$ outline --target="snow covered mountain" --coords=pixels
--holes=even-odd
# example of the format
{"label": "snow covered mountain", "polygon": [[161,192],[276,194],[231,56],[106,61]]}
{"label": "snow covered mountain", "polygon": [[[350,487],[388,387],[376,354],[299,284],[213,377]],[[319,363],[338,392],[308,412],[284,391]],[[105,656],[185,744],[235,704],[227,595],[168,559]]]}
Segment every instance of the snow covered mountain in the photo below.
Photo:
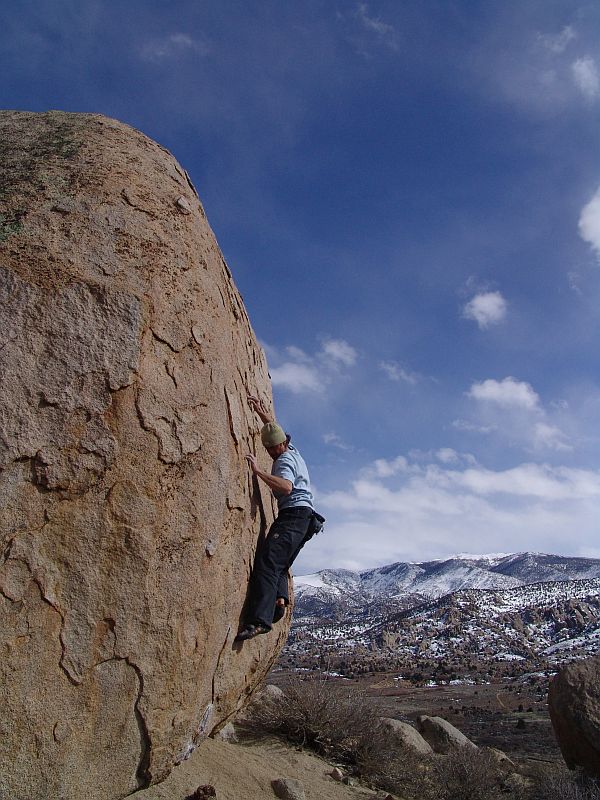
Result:
{"label": "snow covered mountain", "polygon": [[508,589],[539,582],[580,580],[600,577],[600,560],[524,552],[517,554],[498,554],[486,556],[474,556],[460,555],[447,559],[413,563],[400,562],[359,573],[346,570],[324,570],[316,574],[296,577],[294,581],[296,596],[296,617],[303,617],[339,619],[347,614],[380,604],[397,611],[416,605],[426,599],[434,599],[463,589]]}
{"label": "snow covered mountain", "polygon": [[296,599],[292,629],[283,656],[288,665],[307,666],[325,660],[346,674],[355,674],[365,670],[396,669],[404,673],[411,670],[445,679],[449,674],[476,677],[551,669],[558,663],[600,651],[600,560],[531,553],[474,557],[462,555],[443,560],[414,563],[398,563],[359,573],[346,570],[328,570],[295,579]]}

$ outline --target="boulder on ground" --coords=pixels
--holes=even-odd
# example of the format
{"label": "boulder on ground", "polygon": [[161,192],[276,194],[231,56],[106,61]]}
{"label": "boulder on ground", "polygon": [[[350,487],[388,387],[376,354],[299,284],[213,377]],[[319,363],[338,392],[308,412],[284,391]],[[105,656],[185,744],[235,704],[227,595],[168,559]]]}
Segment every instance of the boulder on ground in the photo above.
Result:
{"label": "boulder on ground", "polygon": [[431,755],[433,751],[432,747],[414,727],[409,724],[393,718],[381,718],[380,722],[390,741],[401,750],[408,748],[423,756]]}
{"label": "boulder on ground", "polygon": [[271,684],[267,684],[257,692],[252,701],[256,703],[277,703],[284,699],[285,695],[283,691],[278,686]]}
{"label": "boulder on ground", "polygon": [[275,794],[281,800],[305,800],[305,791],[303,785],[299,780],[291,778],[280,778],[272,781],[272,787]]}
{"label": "boulder on ground", "polygon": [[430,745],[435,753],[446,754],[450,753],[464,747],[477,749],[477,746],[460,731],[444,719],[437,716],[431,717],[423,715],[418,718],[419,731],[423,737]]}
{"label": "boulder on ground", "polygon": [[256,545],[274,516],[270,493],[253,480],[243,455],[261,451],[257,418],[245,401],[248,390],[270,403],[270,383],[264,357],[190,179],[167,151],[130,127],[98,115],[2,111],[0,115],[0,521],[0,643],[0,795],[4,797],[115,800],[164,778],[212,729],[237,712],[267,672],[287,636],[287,625],[242,646],[234,645]]}
{"label": "boulder on ground", "polygon": [[600,777],[600,656],[590,658],[569,664],[561,669],[550,683],[549,690],[549,708],[550,716],[558,743],[566,763],[570,769],[581,768],[589,775],[596,778]]}

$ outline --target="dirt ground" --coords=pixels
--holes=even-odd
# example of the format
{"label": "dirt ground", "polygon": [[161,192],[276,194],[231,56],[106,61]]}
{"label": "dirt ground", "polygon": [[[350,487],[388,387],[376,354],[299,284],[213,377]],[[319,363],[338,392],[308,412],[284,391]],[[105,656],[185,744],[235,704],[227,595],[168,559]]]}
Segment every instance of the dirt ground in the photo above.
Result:
{"label": "dirt ground", "polygon": [[169,777],[161,784],[136,793],[136,798],[143,800],[183,800],[195,791],[201,785],[209,784],[215,787],[217,800],[274,800],[275,796],[270,781],[279,778],[294,778],[301,781],[305,789],[306,800],[373,800],[375,793],[361,787],[350,787],[335,781],[328,774],[333,766],[311,754],[275,744],[243,745],[208,739],[201,744],[188,760],[174,770]]}

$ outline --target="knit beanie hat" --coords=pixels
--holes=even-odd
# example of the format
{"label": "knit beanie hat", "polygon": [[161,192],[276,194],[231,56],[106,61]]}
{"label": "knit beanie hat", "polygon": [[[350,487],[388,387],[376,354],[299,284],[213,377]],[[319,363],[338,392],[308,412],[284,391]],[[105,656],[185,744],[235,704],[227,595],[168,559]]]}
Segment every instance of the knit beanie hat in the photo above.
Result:
{"label": "knit beanie hat", "polygon": [[267,448],[276,446],[285,442],[287,438],[285,433],[281,427],[275,422],[270,422],[265,424],[261,430],[261,440],[263,445]]}

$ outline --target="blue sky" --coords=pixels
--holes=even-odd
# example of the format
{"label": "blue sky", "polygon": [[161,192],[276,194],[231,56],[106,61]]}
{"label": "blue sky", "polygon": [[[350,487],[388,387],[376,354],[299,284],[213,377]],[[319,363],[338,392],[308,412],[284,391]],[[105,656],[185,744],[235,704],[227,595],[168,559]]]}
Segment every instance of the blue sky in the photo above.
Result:
{"label": "blue sky", "polygon": [[480,553],[531,550],[600,557],[600,4],[552,0],[373,2],[180,0],[51,0],[23,1],[0,12],[1,105],[5,108],[99,112],[130,123],[171,150],[192,177],[269,360],[278,415],[309,463],[319,507],[328,519],[327,531],[301,553],[296,573],[331,567],[362,569],[398,560],[423,560],[460,552]]}

